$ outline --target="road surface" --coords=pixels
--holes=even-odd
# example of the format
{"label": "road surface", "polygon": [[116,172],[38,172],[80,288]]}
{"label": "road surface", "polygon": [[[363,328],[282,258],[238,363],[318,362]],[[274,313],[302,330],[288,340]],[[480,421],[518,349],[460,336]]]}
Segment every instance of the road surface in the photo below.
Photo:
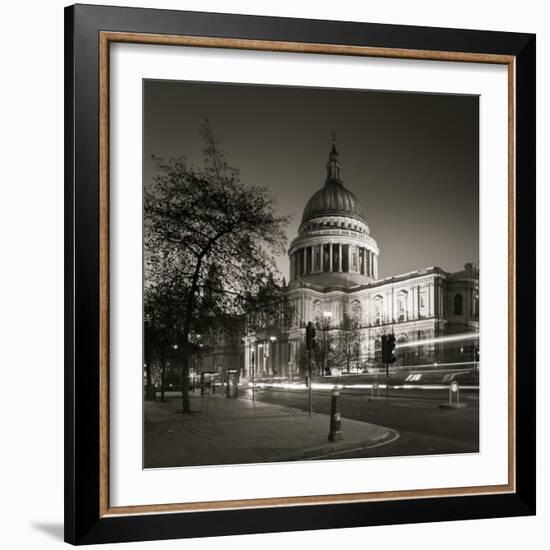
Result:
{"label": "road surface", "polygon": [[[390,390],[386,400],[383,388],[379,398],[372,399],[372,390],[349,389],[341,391],[341,411],[343,418],[343,429],[345,438],[345,418],[369,422],[397,430],[401,436],[395,442],[358,453],[349,453],[340,457],[345,458],[461,453],[477,452],[479,448],[479,412],[477,391],[461,391],[461,402],[466,403],[468,407],[459,409],[441,409],[438,404],[448,401],[448,391],[411,389],[405,390]],[[264,388],[255,391],[255,400],[284,405],[308,411],[307,390],[268,389]],[[313,391],[313,411],[330,415],[331,392],[326,390]],[[243,397],[252,398],[251,391],[247,390]]]}

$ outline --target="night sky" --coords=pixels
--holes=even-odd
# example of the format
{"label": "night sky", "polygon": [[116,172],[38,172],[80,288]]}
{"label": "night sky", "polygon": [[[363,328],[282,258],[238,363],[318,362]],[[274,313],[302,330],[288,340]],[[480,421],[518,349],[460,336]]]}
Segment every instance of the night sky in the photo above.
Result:
{"label": "night sky", "polygon": [[[289,243],[296,235],[306,201],[324,184],[332,131],[336,132],[344,185],[354,193],[363,205],[370,231],[380,247],[379,276],[385,277],[436,265],[448,271],[461,270],[467,261],[478,263],[478,180],[478,97],[393,92],[160,81],[144,81],[144,184],[148,185],[153,175],[152,155],[166,157],[183,155],[198,165],[202,160],[202,143],[197,131],[205,118],[209,119],[215,133],[221,138],[230,163],[239,168],[243,182],[267,187],[276,195],[281,213],[294,215],[288,230]],[[288,257],[278,259],[279,268],[288,280]]]}

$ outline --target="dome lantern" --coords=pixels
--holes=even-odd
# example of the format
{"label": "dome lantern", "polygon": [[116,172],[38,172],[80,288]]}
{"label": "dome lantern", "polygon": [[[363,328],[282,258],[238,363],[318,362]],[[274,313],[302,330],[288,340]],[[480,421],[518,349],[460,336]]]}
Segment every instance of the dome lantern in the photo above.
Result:
{"label": "dome lantern", "polygon": [[329,160],[327,164],[327,181],[333,181],[341,183],[341,178],[340,174],[341,166],[339,162],[339,156],[338,152],[336,148],[336,136],[334,130],[332,133],[332,147],[329,156]]}

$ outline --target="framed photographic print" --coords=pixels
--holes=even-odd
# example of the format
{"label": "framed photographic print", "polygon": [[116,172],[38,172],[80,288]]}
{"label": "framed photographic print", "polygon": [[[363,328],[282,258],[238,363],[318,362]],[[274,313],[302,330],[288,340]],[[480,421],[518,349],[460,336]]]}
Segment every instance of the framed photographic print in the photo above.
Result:
{"label": "framed photographic print", "polygon": [[535,36],[526,34],[79,5],[66,8],[66,254],[66,470],[65,537],[69,543],[82,544],[527,515],[535,514],[535,251]]}

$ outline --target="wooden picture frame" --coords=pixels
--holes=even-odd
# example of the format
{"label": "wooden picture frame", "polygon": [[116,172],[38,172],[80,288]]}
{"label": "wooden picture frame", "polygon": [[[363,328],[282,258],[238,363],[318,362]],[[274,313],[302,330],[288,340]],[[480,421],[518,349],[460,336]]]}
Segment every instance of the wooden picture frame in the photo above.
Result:
{"label": "wooden picture frame", "polygon": [[[527,34],[355,23],[83,5],[65,8],[65,506],[65,541],[80,544],[268,532],[527,515],[535,514],[535,61],[535,36]],[[119,507],[110,506],[109,495],[109,47],[116,42],[309,53],[504,64],[508,67],[509,119],[508,181],[509,266],[508,277],[509,349],[508,381],[509,423],[508,484],[496,486],[261,499]]]}

